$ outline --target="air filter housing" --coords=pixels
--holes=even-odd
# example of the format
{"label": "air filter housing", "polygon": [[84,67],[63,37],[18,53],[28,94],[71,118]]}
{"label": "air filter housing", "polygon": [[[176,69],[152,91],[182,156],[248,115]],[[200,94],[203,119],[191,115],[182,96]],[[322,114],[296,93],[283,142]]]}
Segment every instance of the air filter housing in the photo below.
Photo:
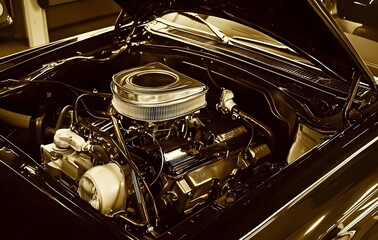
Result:
{"label": "air filter housing", "polygon": [[111,89],[113,93],[112,103],[115,109],[121,114],[132,119],[151,122],[155,122],[169,120],[190,114],[206,106],[206,102],[205,95],[208,89],[207,86],[160,63],[152,63],[144,66],[130,69],[120,72],[114,75],[111,85]]}

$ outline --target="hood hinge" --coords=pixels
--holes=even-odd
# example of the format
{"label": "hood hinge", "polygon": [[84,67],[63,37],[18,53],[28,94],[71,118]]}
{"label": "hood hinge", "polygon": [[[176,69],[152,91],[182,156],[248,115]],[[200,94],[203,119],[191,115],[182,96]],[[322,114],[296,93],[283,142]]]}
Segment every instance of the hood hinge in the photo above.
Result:
{"label": "hood hinge", "polygon": [[136,19],[133,20],[132,27],[130,32],[126,38],[122,37],[121,33],[121,29],[127,18],[130,22],[130,17],[123,9],[118,16],[115,24],[114,33],[114,43],[116,43],[118,45],[124,45],[124,43],[129,44],[133,35],[134,34],[137,27],[138,20]]}
{"label": "hood hinge", "polygon": [[357,76],[356,71],[353,72],[352,79],[351,88],[350,88],[346,102],[342,110],[344,124],[350,124],[349,120],[350,118],[350,113],[352,109],[351,108],[357,93],[361,79],[361,75],[358,75]]}
{"label": "hood hinge", "polygon": [[358,90],[360,82],[361,82],[361,75],[357,75],[355,71],[352,75],[352,83],[345,103],[341,111],[332,116],[324,118],[315,118],[319,124],[323,125],[324,126],[332,128],[344,128],[352,123],[350,120],[355,116],[358,115],[358,111],[356,109],[352,109],[352,106]]}

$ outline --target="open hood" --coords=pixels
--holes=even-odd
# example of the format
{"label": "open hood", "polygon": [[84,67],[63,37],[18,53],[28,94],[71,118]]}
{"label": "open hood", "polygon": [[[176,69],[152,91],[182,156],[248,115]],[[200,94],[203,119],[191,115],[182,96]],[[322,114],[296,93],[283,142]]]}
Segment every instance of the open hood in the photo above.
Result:
{"label": "open hood", "polygon": [[377,83],[368,69],[339,27],[328,13],[323,4],[317,0],[203,0],[115,0],[124,10],[128,15],[139,21],[144,21],[155,16],[160,16],[166,13],[175,11],[180,12],[193,12],[212,15],[235,21],[259,30],[273,37],[299,52],[303,53],[307,58],[318,66],[320,66],[326,71],[351,84],[354,77],[361,77],[361,81],[370,85],[373,89],[377,89]]}

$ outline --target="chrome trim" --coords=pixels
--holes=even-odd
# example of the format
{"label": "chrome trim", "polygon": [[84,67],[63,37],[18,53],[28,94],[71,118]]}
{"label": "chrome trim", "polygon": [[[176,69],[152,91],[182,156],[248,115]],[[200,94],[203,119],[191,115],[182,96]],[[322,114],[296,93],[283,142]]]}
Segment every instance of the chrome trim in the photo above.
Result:
{"label": "chrome trim", "polygon": [[113,79],[111,85],[111,89],[113,93],[112,103],[115,109],[121,114],[132,119],[152,122],[153,121],[163,121],[172,119],[190,114],[206,106],[206,102],[205,95],[209,88],[202,83],[178,72],[160,63],[151,63],[140,67],[125,70],[113,75]]}
{"label": "chrome trim", "polygon": [[252,238],[256,235],[276,219],[278,218],[280,214],[292,207],[295,204],[301,200],[317,187],[324,182],[329,178],[335,173],[347,164],[357,156],[373,144],[378,141],[378,136],[377,136],[365,145],[351,155],[338,165],[307,188],[282,207],[269,217],[249,232],[239,240],[248,240]]}

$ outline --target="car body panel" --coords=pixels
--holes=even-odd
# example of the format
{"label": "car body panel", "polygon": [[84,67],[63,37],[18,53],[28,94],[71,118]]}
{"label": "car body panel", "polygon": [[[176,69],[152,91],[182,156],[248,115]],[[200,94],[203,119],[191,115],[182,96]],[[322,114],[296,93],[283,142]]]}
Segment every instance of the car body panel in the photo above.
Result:
{"label": "car body panel", "polygon": [[[44,169],[26,154],[15,146],[2,136],[0,136],[0,183],[2,191],[0,203],[0,225],[1,236],[5,239],[48,239],[55,238],[59,239],[72,238],[88,238],[97,239],[101,238],[122,239],[131,239],[124,233],[119,231],[119,228],[109,225],[108,221],[82,201],[71,194],[46,173]],[[23,226],[21,231],[19,226]],[[44,230],[36,230],[40,228]]]}
{"label": "car body panel", "polygon": [[376,89],[377,83],[372,75],[347,38],[343,33],[341,29],[329,14],[322,3],[316,0],[302,1],[287,1],[271,0],[267,1],[257,0],[229,1],[224,0],[218,1],[206,1],[202,0],[186,1],[167,1],[169,0],[155,1],[151,0],[142,2],[138,1],[115,0],[129,15],[136,19],[144,20],[154,15],[161,15],[168,12],[177,11],[187,11],[191,9],[196,12],[218,16],[238,22],[259,30],[273,37],[297,51],[304,54],[306,58],[336,76],[350,83],[354,74],[361,75],[363,80],[367,83],[374,89]]}
{"label": "car body panel", "polygon": [[[331,238],[337,235],[341,237],[358,229],[356,236],[363,238],[376,235],[377,186],[378,170],[376,153],[378,149],[378,125],[377,102],[365,102],[367,107],[356,113],[356,117],[341,128],[332,131],[332,136],[289,165],[273,165],[267,174],[256,169],[246,173],[255,176],[234,190],[200,209],[160,235],[157,239],[302,239]],[[328,87],[319,87],[310,81],[296,82],[301,75],[290,74],[252,61],[252,51],[234,51],[234,46],[208,48],[202,44],[184,45],[184,41],[170,39],[162,34],[148,37],[154,38],[155,47],[141,42],[133,43],[132,55],[116,55],[117,61],[103,60],[109,57],[109,50],[120,46],[114,43],[114,34],[119,34],[109,30],[103,34],[80,41],[65,41],[0,59],[0,77],[6,85],[7,78],[18,78],[42,76],[44,80],[63,79],[92,90],[92,81],[96,74],[103,76],[99,66],[108,65],[110,74],[119,68],[112,66],[118,63],[121,67],[155,61],[191,66],[192,72],[206,73],[201,61],[211,64],[211,69],[207,73],[218,78],[222,77],[229,78],[226,86],[241,86],[239,99],[244,100],[240,106],[246,109],[251,108],[254,104],[273,112],[275,119],[270,122],[275,133],[287,136],[279,145],[292,140],[297,122],[303,121],[314,127],[323,127],[320,122],[309,124],[305,118],[306,100],[315,100],[321,95],[344,102],[347,92],[342,94]],[[28,238],[49,239],[53,238],[136,239],[127,229],[131,224],[118,225],[116,220],[112,221],[60,184],[38,163],[27,154],[39,150],[36,140],[22,149],[9,142],[20,136],[32,136],[32,131],[17,135],[22,130],[16,129],[7,136],[0,136],[0,186],[3,191],[1,201],[1,236],[8,238]],[[50,103],[48,99],[61,91],[64,100],[69,97],[59,87],[45,92],[41,83],[42,102],[46,99],[46,105],[37,106],[38,110],[28,108],[32,103],[23,101],[30,98],[21,91],[19,99],[6,106],[1,101],[1,107],[11,107],[22,112],[44,114]],[[61,69],[66,70],[72,78],[59,75]],[[337,69],[348,78],[352,71],[346,70]],[[133,30],[125,26],[121,32],[126,35]],[[295,66],[306,72],[306,66]],[[200,5],[196,10],[205,10],[204,5]],[[108,87],[105,76],[101,82]],[[276,66],[286,67],[292,63],[287,63]],[[254,96],[250,95],[251,89],[255,89]],[[93,58],[97,58],[98,62],[89,62]],[[365,91],[358,99],[364,99]],[[236,75],[234,69],[242,70]],[[166,44],[159,45],[159,39]],[[207,45],[215,44],[213,39]],[[266,98],[268,102],[257,101]],[[29,87],[19,88],[26,91]],[[255,60],[259,56],[255,51]],[[283,156],[280,162],[286,162]],[[219,15],[226,14],[220,10]],[[317,73],[321,70],[311,69]]]}
{"label": "car body panel", "polygon": [[[161,239],[208,239],[209,237],[231,239],[316,239],[320,237],[335,237],[339,232],[338,226],[343,226],[343,218],[347,216],[354,220],[351,214],[358,214],[369,201],[375,201],[377,185],[378,167],[376,153],[378,146],[378,114],[372,114],[371,118],[360,125],[349,128],[324,145],[313,150],[311,156],[301,159],[268,180],[257,188],[251,184],[251,189],[248,194],[226,208],[214,205],[205,209],[182,224],[178,231],[174,229],[163,235]],[[182,231],[187,227],[195,228],[189,233]],[[363,219],[358,223],[362,225],[364,220],[374,220],[373,216],[369,219]],[[355,137],[360,135],[364,136],[364,140]],[[378,210],[376,204],[374,210]],[[312,165],[311,170],[308,165]]]}
{"label": "car body panel", "polygon": [[[324,237],[336,236],[341,230],[340,226],[346,226],[352,223],[356,226],[366,226],[355,233],[356,239],[364,239],[369,234],[374,236],[375,216],[378,207],[376,203],[378,171],[376,153],[378,146],[378,114],[374,114],[361,124],[350,127],[304,157],[257,187],[253,182],[243,190],[243,195],[236,192],[235,202],[227,204],[224,200],[203,209],[163,235],[158,239],[204,239],[225,237],[229,239],[296,239]],[[1,199],[15,199],[11,202],[1,202],[3,216],[15,216],[1,220],[3,223],[1,229],[3,236],[22,237],[34,236],[45,239],[59,233],[60,237],[87,237],[92,236],[94,240],[101,236],[111,239],[131,239],[107,223],[100,214],[82,201],[70,195],[36,163],[23,152],[2,137],[0,151],[1,187],[7,195]],[[370,206],[374,206],[364,218],[358,217]],[[17,231],[17,225],[29,226],[22,231]],[[36,231],[42,224],[44,228],[43,232]],[[36,214],[41,221],[35,219]]]}

